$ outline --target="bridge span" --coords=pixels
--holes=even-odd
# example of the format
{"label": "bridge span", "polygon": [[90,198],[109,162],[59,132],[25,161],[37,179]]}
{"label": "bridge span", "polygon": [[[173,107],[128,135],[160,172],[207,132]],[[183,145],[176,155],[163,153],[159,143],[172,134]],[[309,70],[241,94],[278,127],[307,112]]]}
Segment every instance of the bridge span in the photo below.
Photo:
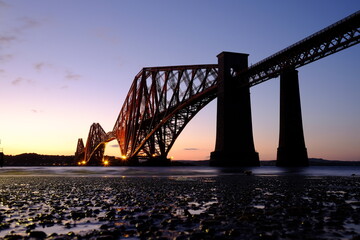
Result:
{"label": "bridge span", "polygon": [[100,165],[104,164],[103,156],[106,143],[116,139],[119,144],[123,159],[135,165],[141,158],[160,165],[169,163],[167,156],[175,141],[185,127],[196,114],[213,99],[217,98],[217,122],[215,151],[211,153],[210,164],[216,166],[259,166],[259,157],[254,147],[250,101],[250,88],[265,81],[280,76],[280,127],[277,166],[308,166],[308,159],[303,132],[298,78],[297,69],[305,65],[360,43],[360,10],[353,14],[280,51],[249,67],[248,62],[248,54],[225,52],[218,54],[218,64],[157,67],[143,68],[135,77],[113,128],[110,132],[106,133],[98,123],[94,123],[90,128],[86,144],[79,138],[75,156],[79,163],[90,165]]}

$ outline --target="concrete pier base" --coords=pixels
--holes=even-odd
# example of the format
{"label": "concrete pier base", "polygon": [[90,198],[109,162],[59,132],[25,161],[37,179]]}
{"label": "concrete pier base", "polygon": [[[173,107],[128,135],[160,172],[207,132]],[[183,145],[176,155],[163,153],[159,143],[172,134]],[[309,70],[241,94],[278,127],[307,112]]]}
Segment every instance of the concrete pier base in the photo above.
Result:
{"label": "concrete pier base", "polygon": [[307,151],[305,144],[302,121],[301,107],[298,76],[298,70],[290,69],[280,75],[280,122],[279,143],[277,153],[277,158],[276,165],[286,167],[294,167],[309,166]]}
{"label": "concrete pier base", "polygon": [[210,166],[259,166],[259,156],[254,147],[251,112],[250,95],[250,91],[249,86],[239,88],[239,82],[234,79],[234,75],[238,72],[248,67],[248,54],[223,52],[217,56],[219,69],[218,80],[217,113],[217,119],[216,140],[215,151],[210,154]]}

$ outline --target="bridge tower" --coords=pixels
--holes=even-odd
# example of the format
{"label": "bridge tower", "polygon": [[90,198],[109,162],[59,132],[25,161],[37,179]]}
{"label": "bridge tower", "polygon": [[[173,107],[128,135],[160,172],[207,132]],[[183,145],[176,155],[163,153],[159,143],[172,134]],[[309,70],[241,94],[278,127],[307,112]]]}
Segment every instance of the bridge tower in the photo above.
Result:
{"label": "bridge tower", "polygon": [[298,71],[294,69],[286,69],[280,76],[280,122],[279,143],[277,153],[277,159],[276,164],[277,166],[292,167],[308,166],[309,164],[306,146],[305,145],[302,120],[300,97],[298,75]]}
{"label": "bridge tower", "polygon": [[77,147],[76,151],[74,155],[74,159],[76,163],[78,162],[82,162],[84,160],[85,154],[85,149],[83,141],[83,139],[81,138],[78,139]]}
{"label": "bridge tower", "polygon": [[251,112],[250,93],[249,85],[239,86],[241,83],[235,78],[241,70],[247,69],[248,65],[248,54],[227,52],[223,52],[218,55],[218,66],[219,70],[218,77],[217,110],[217,119],[216,140],[215,151],[211,153],[210,162],[210,166],[259,166],[259,156],[254,147]]}

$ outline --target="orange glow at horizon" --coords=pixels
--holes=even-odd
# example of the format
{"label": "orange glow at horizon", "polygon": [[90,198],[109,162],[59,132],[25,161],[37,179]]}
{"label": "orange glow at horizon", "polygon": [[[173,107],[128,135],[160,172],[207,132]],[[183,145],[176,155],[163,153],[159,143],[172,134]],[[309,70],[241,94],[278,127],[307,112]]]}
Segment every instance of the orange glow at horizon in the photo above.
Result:
{"label": "orange glow at horizon", "polygon": [[[187,4],[175,1],[141,1],[141,5],[133,1],[118,1],[110,0],[105,4],[99,4],[94,1],[51,1],[39,0],[40,5],[28,1],[0,0],[1,31],[0,35],[0,146],[6,155],[29,153],[52,155],[75,155],[78,138],[83,138],[85,146],[91,124],[98,121],[107,133],[112,130],[135,75],[144,67],[218,63],[217,54],[223,51],[248,53],[250,66],[344,17],[359,10],[359,1],[346,0],[324,4],[319,1],[292,1],[280,0],[281,4],[274,5],[271,1],[247,1],[246,5],[239,1],[217,1],[204,5],[202,1],[193,1],[190,9]],[[300,68],[299,77],[304,134],[309,158],[360,161],[360,95],[359,66],[360,44]],[[255,149],[261,160],[275,160],[278,145],[279,105],[279,82],[276,78],[251,88],[251,106]],[[198,113],[183,130],[168,154],[175,160],[207,160],[215,147],[216,129],[216,99]],[[115,140],[106,145],[105,155],[127,159]],[[182,17],[186,10],[188,18]],[[214,34],[214,29],[219,29],[218,33]],[[156,26],[149,29],[143,26]],[[200,36],[196,29],[201,29]],[[241,7],[242,14],[237,13]],[[307,17],[304,22],[304,12]]]}

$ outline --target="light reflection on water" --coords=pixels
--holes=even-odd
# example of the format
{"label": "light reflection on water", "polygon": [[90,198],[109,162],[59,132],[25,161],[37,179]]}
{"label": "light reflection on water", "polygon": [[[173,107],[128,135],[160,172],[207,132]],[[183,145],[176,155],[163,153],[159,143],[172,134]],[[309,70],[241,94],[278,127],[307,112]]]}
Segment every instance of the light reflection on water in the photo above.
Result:
{"label": "light reflection on water", "polygon": [[[186,167],[8,167],[0,168],[0,180],[7,182],[15,180],[12,186],[4,184],[5,188],[1,189],[5,193],[15,193],[15,195],[5,194],[11,203],[5,204],[0,203],[0,212],[6,212],[5,221],[10,224],[9,228],[0,231],[0,238],[12,232],[24,235],[29,228],[29,224],[37,231],[43,231],[48,235],[52,233],[66,234],[70,231],[80,235],[100,228],[110,220],[102,220],[110,210],[101,206],[95,206],[100,202],[106,203],[114,209],[117,215],[116,226],[124,226],[128,229],[135,229],[123,216],[131,215],[137,218],[141,215],[148,215],[152,210],[157,209],[157,202],[142,212],[135,211],[140,205],[122,205],[117,202],[117,196],[122,196],[122,189],[103,183],[119,182],[125,186],[133,181],[144,182],[163,182],[166,178],[172,180],[171,191],[165,192],[174,198],[170,204],[162,208],[164,212],[168,211],[160,221],[173,221],[166,217],[172,214],[177,218],[186,220],[195,216],[200,220],[204,214],[210,216],[217,213],[216,209],[224,204],[224,199],[235,199],[242,202],[241,214],[247,217],[251,214],[258,214],[265,217],[268,212],[279,213],[284,217],[287,210],[283,210],[283,203],[289,204],[289,195],[281,190],[292,184],[296,184],[295,188],[300,197],[298,203],[311,205],[317,201],[319,195],[311,193],[318,185],[309,185],[310,192],[303,189],[303,181],[292,181],[299,176],[308,176],[312,179],[328,176],[360,176],[360,167],[330,167],[288,168],[266,167],[240,169],[242,168]],[[316,216],[323,217],[323,222],[331,222],[330,214],[336,207],[335,200],[342,199],[354,210],[360,206],[356,191],[352,192],[346,189],[329,188],[322,192],[324,197],[321,206],[322,210],[330,213]],[[233,190],[232,186],[223,188],[228,182],[221,182],[221,179],[239,179],[230,177],[217,177],[215,176],[232,176],[243,175],[240,179],[245,180],[249,179],[240,189],[245,190],[246,195],[235,194],[228,198],[229,189]],[[65,203],[66,210],[55,213],[57,220],[47,226],[45,222],[30,220],[36,212],[47,214],[56,206],[60,206],[71,199],[69,206]],[[138,204],[143,204],[144,200],[156,197],[147,191],[138,192],[139,183],[132,187],[124,189],[130,194],[129,203],[143,194],[143,198],[139,197]],[[99,214],[73,221],[72,212],[85,211],[89,209],[98,210]],[[59,180],[63,182],[75,182],[91,183],[91,187],[78,192],[76,190],[78,185],[52,185]],[[348,237],[345,232],[360,232],[359,226],[352,221],[344,223],[344,237]],[[196,189],[197,194],[182,190],[176,191],[174,186],[183,186],[184,181],[189,181],[190,189]],[[277,179],[270,176],[285,176],[284,180],[292,179],[290,182],[284,181],[280,184],[281,188],[277,189]],[[26,176],[35,176],[36,182],[44,184],[31,187]],[[55,188],[50,186],[69,186],[69,191],[63,191],[62,187]],[[265,178],[247,176],[250,170],[254,176],[265,176]],[[325,226],[325,231],[331,233],[336,231]],[[301,209],[298,204],[289,209],[296,210]],[[41,176],[59,176],[60,178],[46,178]],[[64,219],[59,218],[60,212],[64,212]],[[257,185],[253,179],[260,180],[261,184]],[[324,237],[335,238],[325,233]],[[133,177],[124,181],[120,178]],[[97,191],[84,191],[93,188]],[[345,182],[353,179],[343,178]],[[88,202],[92,202],[92,206],[87,206]],[[9,176],[20,176],[15,179]],[[78,177],[68,181],[73,176]],[[93,193],[98,196],[93,199]],[[103,177],[94,179],[89,177]],[[43,178],[49,182],[44,183]],[[181,181],[178,185],[175,181]],[[24,196],[18,200],[18,196]],[[57,201],[62,204],[56,205]],[[170,194],[172,190],[175,194]]]}
{"label": "light reflection on water", "polygon": [[114,177],[163,177],[180,176],[203,177],[210,176],[233,175],[243,175],[251,171],[251,175],[264,176],[295,175],[314,176],[360,176],[360,166],[313,166],[305,168],[282,168],[271,166],[266,166],[250,168],[218,168],[202,166],[187,166],[181,167],[177,166],[175,167],[6,167],[0,168],[0,176],[73,176],[92,177],[96,176],[103,177],[109,176]]}

